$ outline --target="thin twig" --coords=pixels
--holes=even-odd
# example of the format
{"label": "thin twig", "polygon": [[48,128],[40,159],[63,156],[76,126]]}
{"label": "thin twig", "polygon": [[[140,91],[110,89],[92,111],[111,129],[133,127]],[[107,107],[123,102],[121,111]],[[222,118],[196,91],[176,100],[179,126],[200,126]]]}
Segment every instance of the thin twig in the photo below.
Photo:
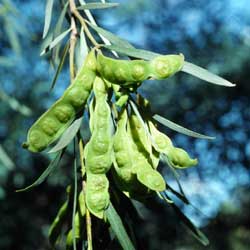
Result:
{"label": "thin twig", "polygon": [[69,2],[71,15],[71,30],[72,28],[70,39],[69,59],[70,69],[70,77],[71,83],[72,83],[75,77],[75,69],[74,65],[75,57],[75,48],[77,40],[77,29],[75,20],[73,14],[73,9],[75,8],[75,4],[74,0],[70,0]]}
{"label": "thin twig", "polygon": [[83,141],[80,137],[79,141],[79,145],[80,159],[81,168],[82,176],[83,178],[85,175],[86,171],[83,159],[84,159],[84,150]]}
{"label": "thin twig", "polygon": [[[91,216],[89,211],[87,207],[86,208],[86,222],[87,234],[88,250],[93,250],[92,241],[92,229]],[[83,181],[83,186],[84,196],[86,200],[85,190],[86,184],[86,183],[87,182]],[[86,202],[85,203],[86,205]]]}
{"label": "thin twig", "polygon": [[74,0],[70,0],[69,2],[70,6],[70,10],[73,15],[78,19],[82,26],[87,36],[91,42],[95,47],[99,47],[99,45],[95,39],[92,35],[87,26],[85,20],[81,15],[77,9],[75,3],[75,1]]}

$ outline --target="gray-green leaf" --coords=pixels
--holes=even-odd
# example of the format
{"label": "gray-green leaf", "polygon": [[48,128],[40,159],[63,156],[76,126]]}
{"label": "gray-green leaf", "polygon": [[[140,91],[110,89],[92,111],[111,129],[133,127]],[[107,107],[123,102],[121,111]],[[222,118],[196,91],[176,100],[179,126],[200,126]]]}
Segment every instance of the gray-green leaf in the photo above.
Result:
{"label": "gray-green leaf", "polygon": [[82,5],[76,8],[79,10],[92,9],[100,9],[111,8],[116,7],[120,4],[118,3],[106,3],[92,2],[94,3],[90,3]]}
{"label": "gray-green leaf", "polygon": [[216,75],[201,67],[186,61],[185,60],[183,67],[181,71],[185,72],[203,80],[214,84],[229,87],[233,87],[236,85]]}
{"label": "gray-green leaf", "polygon": [[82,121],[82,117],[81,117],[77,119],[76,119],[66,130],[63,134],[58,142],[48,153],[54,153],[66,147],[73,139],[77,133],[80,128]]}
{"label": "gray-green leaf", "polygon": [[64,64],[65,59],[68,51],[69,49],[69,44],[70,46],[69,41],[65,46],[63,50],[63,52],[61,57],[60,62],[57,69],[50,88],[51,91],[54,87],[56,83],[58,77],[61,71]]}
{"label": "gray-green leaf", "polygon": [[209,243],[209,241],[207,237],[193,224],[189,218],[185,216],[181,210],[173,203],[169,205],[174,209],[174,210],[177,215],[180,219],[183,224],[187,227],[195,238],[205,246],[207,246]]}
{"label": "gray-green leaf", "polygon": [[45,38],[49,30],[51,21],[52,13],[53,6],[54,0],[47,0],[46,4],[45,15],[44,29],[43,32],[43,39]]}
{"label": "gray-green leaf", "polygon": [[160,55],[160,54],[145,50],[137,49],[133,47],[124,46],[121,44],[112,43],[115,45],[104,45],[102,46],[110,50],[113,50],[121,54],[137,58],[140,58],[146,60],[151,60],[156,57]]}
{"label": "gray-green leaf", "polygon": [[60,34],[64,19],[67,9],[69,2],[66,2],[66,3],[63,8],[56,24],[54,32],[54,35],[57,36]]}
{"label": "gray-green leaf", "polygon": [[108,208],[106,211],[106,215],[109,222],[113,231],[117,238],[123,249],[124,250],[135,250],[135,248],[128,235],[125,229],[121,219],[120,217],[113,206],[112,203],[110,203]]}
{"label": "gray-green leaf", "polygon": [[[133,48],[133,46],[127,41],[106,30],[90,23],[88,21],[88,25],[93,29],[99,34],[103,36],[109,40],[114,45],[104,45],[104,47],[112,47],[114,46],[116,49],[116,47],[121,48],[119,47],[126,48]],[[111,48],[110,48],[110,50],[114,50]]]}
{"label": "gray-green leaf", "polygon": [[9,96],[4,92],[0,90],[0,100],[2,99],[4,101],[10,106],[10,108],[20,113],[25,116],[30,116],[32,113],[31,109],[25,105],[21,104],[18,100],[13,97]]}
{"label": "gray-green leaf", "polygon": [[14,169],[15,165],[11,158],[9,156],[1,145],[0,143],[0,160],[7,169],[10,170]]}
{"label": "gray-green leaf", "polygon": [[50,163],[48,167],[46,169],[36,181],[32,184],[22,189],[16,190],[16,192],[21,192],[26,191],[36,186],[41,184],[56,168],[59,164],[59,163],[64,151],[60,151],[56,156]]}
{"label": "gray-green leaf", "polygon": [[154,119],[163,125],[173,130],[186,135],[189,136],[202,139],[209,139],[211,140],[216,138],[214,137],[213,137],[201,134],[188,129],[177,124],[157,114],[153,116]]}
{"label": "gray-green leaf", "polygon": [[56,46],[59,42],[65,38],[71,30],[73,28],[69,28],[69,29],[65,31],[55,38],[41,53],[40,56],[44,55],[46,53]]}

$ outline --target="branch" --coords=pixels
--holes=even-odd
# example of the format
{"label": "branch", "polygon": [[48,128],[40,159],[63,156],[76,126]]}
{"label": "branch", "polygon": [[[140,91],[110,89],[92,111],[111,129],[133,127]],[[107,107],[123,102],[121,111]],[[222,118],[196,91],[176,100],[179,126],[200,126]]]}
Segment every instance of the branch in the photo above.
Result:
{"label": "branch", "polygon": [[82,26],[87,36],[91,42],[95,47],[99,47],[99,45],[95,39],[90,32],[86,24],[85,20],[81,15],[77,9],[75,3],[75,1],[74,0],[70,0],[69,2],[70,8],[71,13],[78,19]]}
{"label": "branch", "polygon": [[70,0],[69,2],[71,15],[71,30],[72,28],[70,39],[69,57],[70,71],[70,82],[72,83],[75,77],[75,69],[74,65],[75,49],[77,38],[77,32],[76,23],[73,14],[73,9],[75,8],[75,4],[74,0]]}

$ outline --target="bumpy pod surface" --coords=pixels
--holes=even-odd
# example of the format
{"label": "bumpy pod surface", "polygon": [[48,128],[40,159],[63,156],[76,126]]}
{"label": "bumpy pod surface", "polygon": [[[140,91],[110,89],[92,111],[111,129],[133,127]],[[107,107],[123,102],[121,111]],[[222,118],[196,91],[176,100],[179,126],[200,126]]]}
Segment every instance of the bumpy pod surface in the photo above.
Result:
{"label": "bumpy pod surface", "polygon": [[102,54],[98,53],[97,58],[97,70],[101,75],[103,77],[113,83],[120,84],[124,84],[136,82],[140,82],[148,78],[148,76],[150,73],[149,64],[147,61],[141,60],[132,60],[134,61],[125,60],[113,59],[109,57],[103,56]]}
{"label": "bumpy pod surface", "polygon": [[126,86],[140,82],[150,78],[157,79],[164,79],[172,75],[181,70],[183,66],[184,60],[184,55],[174,55],[156,56],[153,60],[149,61],[141,60],[124,60],[114,59],[110,58],[98,53],[97,58],[97,70],[100,75],[111,82],[114,83]]}
{"label": "bumpy pod surface", "polygon": [[150,132],[155,143],[154,147],[156,148],[154,149],[160,153],[163,153],[167,155],[169,155],[171,150],[173,149],[173,145],[171,140],[168,136],[161,132],[157,129],[152,121],[149,121],[149,124]]}
{"label": "bumpy pod surface", "polygon": [[151,73],[151,77],[155,79],[159,79],[159,80],[167,78],[181,70],[183,66],[184,62],[184,57],[181,53],[180,55],[165,55],[156,57],[151,61],[150,62]]}
{"label": "bumpy pod surface", "polygon": [[39,152],[45,149],[52,143],[59,138],[62,134],[69,126],[72,122],[79,111],[82,110],[86,102],[92,88],[93,82],[95,78],[96,62],[95,54],[93,49],[86,58],[85,63],[81,69],[73,82],[65,91],[61,98],[56,101],[31,127],[28,132],[27,141],[22,146],[33,152]]}
{"label": "bumpy pod surface", "polygon": [[104,211],[107,207],[109,203],[109,194],[108,189],[109,185],[107,177],[105,175],[110,168],[112,163],[112,148],[113,146],[111,128],[111,111],[109,106],[107,102],[107,90],[104,82],[101,78],[97,77],[95,78],[94,85],[95,105],[92,109],[91,114],[91,129],[92,133],[91,138],[85,148],[84,154],[85,154],[86,171],[87,175],[86,190],[86,204],[91,213],[99,218],[103,218]]}
{"label": "bumpy pod surface", "polygon": [[155,150],[166,155],[175,168],[185,168],[197,165],[198,161],[197,159],[192,159],[185,150],[173,146],[172,142],[168,136],[158,130],[153,123],[153,122],[149,121],[149,125],[151,134],[155,142]]}
{"label": "bumpy pod surface", "polygon": [[106,173],[109,169],[112,163],[112,148],[113,142],[112,144],[111,123],[111,111],[106,99],[107,99],[107,94],[105,85],[102,79],[97,76],[94,85],[94,92],[96,100],[94,109],[92,112],[91,123],[92,129],[91,127],[92,133],[91,138],[87,145],[85,153],[86,161],[86,166],[89,171],[96,174]]}
{"label": "bumpy pod surface", "polygon": [[166,186],[164,178],[161,175],[157,170],[155,170],[150,159],[150,154],[142,148],[146,148],[142,144],[143,140],[145,139],[139,137],[142,136],[142,133],[137,133],[137,127],[133,125],[134,119],[137,119],[135,118],[131,118],[131,116],[130,115],[129,122],[129,132],[131,136],[132,139],[133,137],[133,149],[134,156],[133,154],[133,159],[135,166],[134,165],[134,170],[136,173],[137,177],[140,182],[151,190],[156,191],[161,191],[165,190]]}
{"label": "bumpy pod surface", "polygon": [[170,154],[169,155],[169,159],[176,168],[186,168],[197,165],[199,160],[190,158],[190,157],[186,151],[181,148],[174,147]]}
{"label": "bumpy pod surface", "polygon": [[114,152],[114,176],[119,187],[123,191],[128,192],[132,190],[137,188],[136,182],[137,182],[136,176],[133,170],[133,163],[132,142],[130,136],[128,135],[126,127],[128,118],[126,109],[125,108],[120,112],[118,120],[116,132],[114,136],[114,142],[113,146]]}
{"label": "bumpy pod surface", "polygon": [[[138,151],[142,153],[147,159],[154,168],[157,168],[159,161],[159,154],[154,149],[152,146],[151,138],[149,137],[149,133],[146,132],[144,127],[136,115],[132,113],[130,117],[130,124],[131,130],[134,132],[130,135],[132,135],[133,139],[136,143]],[[147,126],[146,124],[145,122],[145,126]]]}
{"label": "bumpy pod surface", "polygon": [[90,212],[100,219],[104,218],[103,217],[104,210],[108,207],[109,203],[109,191],[108,193],[109,183],[107,177],[103,174],[92,174],[91,172],[87,172],[86,193],[86,204]]}

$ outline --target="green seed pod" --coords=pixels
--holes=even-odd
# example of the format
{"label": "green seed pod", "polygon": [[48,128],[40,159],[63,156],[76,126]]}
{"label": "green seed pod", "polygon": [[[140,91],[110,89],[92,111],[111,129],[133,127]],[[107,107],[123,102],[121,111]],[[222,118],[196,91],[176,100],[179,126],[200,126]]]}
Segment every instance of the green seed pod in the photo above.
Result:
{"label": "green seed pod", "polygon": [[[59,138],[62,134],[70,125],[74,119],[77,113],[83,109],[91,90],[93,82],[95,78],[95,74],[96,66],[95,68],[96,60],[94,50],[92,50],[89,54],[85,61],[85,64],[79,72],[72,84],[67,88],[62,97],[53,104],[50,109],[45,112],[31,127],[28,132],[27,141],[22,146],[33,152],[39,152],[45,149],[52,143]],[[88,82],[82,82],[85,78]]]}
{"label": "green seed pod", "polygon": [[97,77],[94,83],[94,93],[96,98],[96,102],[95,107],[92,113],[91,119],[92,133],[91,139],[87,145],[87,150],[85,151],[86,155],[86,164],[92,173],[95,167],[97,168],[96,164],[103,167],[104,169],[103,173],[106,173],[110,167],[112,162],[111,157],[112,145],[111,122],[110,124],[111,118],[111,111],[109,106],[106,100],[107,96],[105,85],[101,78]]}
{"label": "green seed pod", "polygon": [[57,215],[50,227],[49,230],[49,240],[51,245],[53,246],[55,245],[58,238],[61,232],[62,226],[63,222],[64,224],[64,219],[66,218],[68,210],[68,202],[66,201],[61,207],[59,210]]}
{"label": "green seed pod", "polygon": [[127,85],[132,84],[135,82],[140,82],[148,78],[149,72],[149,64],[147,61],[141,60],[135,60],[131,61],[125,60],[111,59],[113,58],[106,57],[99,53],[98,52],[97,59],[97,70],[100,74],[103,77],[109,81],[113,83]]}
{"label": "green seed pod", "polygon": [[71,186],[68,186],[67,189],[67,198],[66,202],[62,205],[57,214],[54,220],[49,229],[49,233],[48,234],[50,243],[53,247],[55,245],[61,233],[62,227],[65,222],[67,219],[70,213],[70,201],[72,197],[72,191]]}
{"label": "green seed pod", "polygon": [[147,160],[147,158],[142,154],[138,152],[135,152],[136,167],[135,171],[136,170],[137,177],[140,182],[151,190],[156,191],[164,191],[166,188],[165,180],[164,179],[159,172],[152,167]]}
{"label": "green seed pod", "polygon": [[139,182],[135,173],[128,168],[122,168],[118,167],[117,163],[114,161],[114,167],[112,172],[116,185],[127,197],[142,201],[149,196],[153,193],[144,185]]}
{"label": "green seed pod", "polygon": [[[80,215],[78,211],[77,211],[74,218],[75,229],[74,234],[76,242],[78,242],[80,240],[81,236],[81,221],[82,217]],[[66,250],[71,250],[73,246],[73,229],[70,229],[67,235],[66,240]]]}
{"label": "green seed pod", "polygon": [[151,120],[150,122],[149,120],[149,124],[150,132],[155,143],[154,147],[156,148],[154,149],[160,153],[163,153],[167,155],[168,156],[173,148],[173,146],[172,142],[168,136],[158,130],[157,129]]}
{"label": "green seed pod", "polygon": [[60,128],[60,122],[56,119],[52,119],[54,118],[46,117],[48,118],[44,118],[42,122],[41,120],[41,125],[40,125],[43,132],[49,136],[53,136]]}
{"label": "green seed pod", "polygon": [[114,169],[115,169],[114,173],[115,177],[118,181],[122,187],[122,191],[127,191],[131,190],[133,183],[136,182],[136,176],[133,172],[133,154],[131,150],[132,143],[131,139],[128,134],[126,128],[128,118],[127,113],[125,108],[120,112],[118,120],[116,132],[114,136],[114,142],[113,146],[114,152]]}
{"label": "green seed pod", "polygon": [[86,204],[90,212],[100,219],[102,219],[104,214],[104,210],[108,207],[109,201],[109,194],[108,190],[109,184],[107,177],[103,174],[92,174],[92,173],[88,171],[87,173],[86,192]]}
{"label": "green seed pod", "polygon": [[[160,173],[155,170],[151,159],[151,154],[144,150],[140,150],[142,149],[142,144],[143,140],[140,137],[142,133],[140,131],[140,127],[139,129],[139,133],[137,130],[138,126],[133,126],[133,121],[134,123],[135,118],[129,120],[129,133],[133,141],[134,146],[133,147],[134,156],[133,157],[135,163],[133,168],[136,173],[137,177],[140,182],[151,190],[156,191],[161,191],[165,190],[166,186],[164,178],[160,175]],[[149,177],[152,176],[152,178]],[[151,148],[151,143],[150,146]]]}
{"label": "green seed pod", "polygon": [[148,136],[148,135],[137,116],[133,113],[132,113],[129,118],[129,124],[131,132],[131,135],[133,139],[136,143],[138,150],[146,155],[147,154],[151,155],[151,142],[149,137]]}
{"label": "green seed pod", "polygon": [[114,155],[115,155],[113,163],[114,168],[112,170],[113,176],[117,186],[127,197],[142,201],[147,197],[151,195],[151,191],[149,190],[147,186],[138,181],[137,171],[138,163],[135,153],[136,152],[139,154],[138,150],[134,143],[130,133],[127,131],[128,119],[127,112],[125,108],[123,108],[119,115],[118,119],[116,132],[114,136]]}
{"label": "green seed pod", "polygon": [[156,169],[158,167],[160,160],[160,156],[159,152],[158,152],[153,148],[152,147],[152,151],[151,155],[150,155],[153,168]]}
{"label": "green seed pod", "polygon": [[172,151],[171,152],[168,157],[171,162],[173,163],[174,167],[179,168],[186,168],[194,166],[198,164],[198,160],[196,159],[191,159],[187,152],[184,150],[183,149],[174,147]]}
{"label": "green seed pod", "polygon": [[54,110],[54,114],[57,119],[58,120],[62,123],[67,123],[70,119],[71,121],[72,114],[74,114],[74,109],[71,105],[67,104],[63,104],[55,106],[53,112]]}
{"label": "green seed pod", "polygon": [[[141,123],[139,119],[136,115],[132,113],[129,119],[131,131],[131,135],[133,139],[136,143],[137,149],[140,152],[146,157],[148,162],[156,169],[158,167],[159,161],[159,154],[152,146],[152,138],[149,137],[149,132],[146,131],[144,126]],[[147,117],[146,120],[145,126],[147,126]]]}
{"label": "green seed pod", "polygon": [[[138,167],[137,173],[137,177],[140,182],[151,190],[158,191],[164,191],[166,188],[165,180],[164,179],[158,171],[154,170],[152,170],[150,165],[145,165],[142,167]],[[143,162],[142,160],[141,165]],[[146,164],[146,163],[147,162],[143,163]],[[148,167],[145,167],[146,166]]]}
{"label": "green seed pod", "polygon": [[180,148],[178,148],[174,147],[169,137],[157,130],[155,126],[152,121],[149,121],[149,125],[151,134],[155,142],[155,150],[166,155],[175,168],[186,168],[197,165],[198,161],[197,159],[191,159],[186,151]]}
{"label": "green seed pod", "polygon": [[182,69],[184,62],[184,57],[181,53],[180,55],[168,55],[155,57],[150,63],[151,67],[152,77],[156,79],[164,79],[169,77]]}
{"label": "green seed pod", "polygon": [[65,92],[64,100],[69,103],[77,110],[82,107],[85,102],[87,99],[89,95],[89,91],[83,89],[82,86],[79,86],[77,85],[69,89]]}
{"label": "green seed pod", "polygon": [[91,124],[90,123],[92,135],[91,138],[84,150],[85,161],[86,165],[87,180],[86,185],[86,204],[90,212],[97,217],[102,219],[104,215],[104,211],[107,207],[109,203],[109,194],[108,190],[109,184],[108,180],[105,174],[108,172],[112,164],[112,151],[113,143],[111,129],[111,111],[109,106],[107,102],[107,88],[104,82],[100,77],[96,77],[94,84],[95,105],[91,113],[91,118],[90,116]]}
{"label": "green seed pod", "polygon": [[[111,156],[111,152],[109,150],[109,152],[103,155],[100,155],[96,156],[96,152],[93,152],[93,154],[88,154],[86,158],[86,166],[89,170],[90,171],[95,174],[101,174],[105,173],[110,169],[112,162]],[[92,157],[94,158],[91,158]]]}
{"label": "green seed pod", "polygon": [[184,62],[184,57],[182,54],[178,55],[174,55],[156,56],[153,60],[149,61],[141,60],[122,60],[114,59],[101,55],[103,54],[98,53],[97,58],[97,70],[100,75],[104,78],[113,83],[114,83],[128,87],[132,86],[139,82],[139,83],[147,79],[158,79],[158,80],[167,78],[172,75],[181,70],[183,66]]}
{"label": "green seed pod", "polygon": [[83,217],[84,217],[86,213],[86,211],[85,200],[83,191],[82,189],[78,197],[79,210],[82,218]]}

